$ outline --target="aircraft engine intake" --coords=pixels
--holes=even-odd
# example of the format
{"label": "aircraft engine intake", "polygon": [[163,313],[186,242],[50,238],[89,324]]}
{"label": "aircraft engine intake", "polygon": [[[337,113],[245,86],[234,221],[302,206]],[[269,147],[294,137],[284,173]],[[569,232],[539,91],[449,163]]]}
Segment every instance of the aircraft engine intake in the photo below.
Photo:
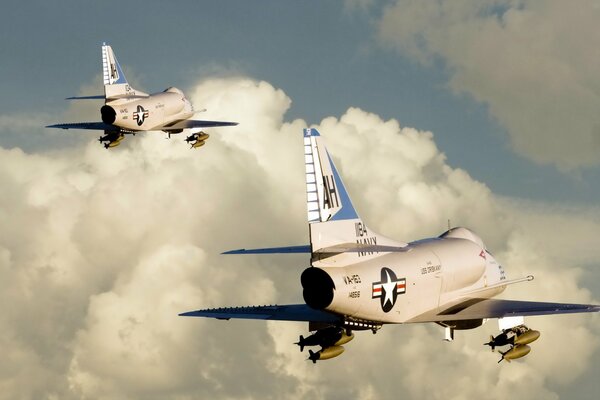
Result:
{"label": "aircraft engine intake", "polygon": [[112,124],[115,122],[116,118],[116,112],[113,107],[106,105],[105,105],[101,108],[100,112],[101,112],[102,121],[107,124]]}
{"label": "aircraft engine intake", "polygon": [[314,309],[323,310],[333,302],[335,285],[329,274],[320,268],[310,267],[303,272],[301,276],[301,282],[303,289],[303,297],[307,305]]}

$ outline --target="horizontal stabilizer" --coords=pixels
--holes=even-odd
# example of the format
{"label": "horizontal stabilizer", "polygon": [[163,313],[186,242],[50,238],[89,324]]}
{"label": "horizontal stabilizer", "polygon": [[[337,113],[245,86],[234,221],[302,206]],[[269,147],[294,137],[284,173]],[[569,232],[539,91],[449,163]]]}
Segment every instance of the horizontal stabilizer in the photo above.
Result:
{"label": "horizontal stabilizer", "polygon": [[310,253],[311,249],[310,245],[300,245],[298,246],[294,246],[278,247],[268,248],[246,249],[241,249],[226,251],[221,254],[282,254],[305,253]]}
{"label": "horizontal stabilizer", "polygon": [[150,96],[151,95],[138,91],[134,94],[129,93],[125,94],[117,95],[113,95],[108,99],[110,100],[127,99],[131,100],[136,99],[140,99],[149,98]]}
{"label": "horizontal stabilizer", "polygon": [[405,252],[410,251],[410,246],[397,246],[381,245],[361,243],[344,243],[319,249],[314,251],[315,254],[330,254],[353,253],[374,253],[397,252]]}
{"label": "horizontal stabilizer", "polygon": [[66,98],[66,100],[78,100],[97,99],[101,99],[103,100],[107,98],[103,95],[94,95],[92,96],[74,96]]}
{"label": "horizontal stabilizer", "polygon": [[200,310],[182,313],[178,316],[218,318],[219,319],[228,320],[232,318],[237,319],[278,320],[289,321],[314,322],[331,323],[340,322],[341,317],[331,314],[327,312],[313,309],[305,304],[295,304],[293,305],[278,305],[260,306],[238,307],[230,307]]}

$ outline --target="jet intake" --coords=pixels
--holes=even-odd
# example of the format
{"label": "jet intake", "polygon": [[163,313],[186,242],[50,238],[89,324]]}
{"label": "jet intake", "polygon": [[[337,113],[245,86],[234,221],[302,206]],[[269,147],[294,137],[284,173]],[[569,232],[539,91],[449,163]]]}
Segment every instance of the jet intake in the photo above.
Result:
{"label": "jet intake", "polygon": [[333,302],[335,285],[329,274],[320,268],[310,267],[303,272],[301,276],[301,282],[303,289],[303,296],[305,301],[311,308],[321,310],[329,306]]}
{"label": "jet intake", "polygon": [[101,113],[102,121],[107,124],[111,124],[111,125],[115,122],[116,118],[116,111],[111,106],[105,105],[100,109]]}

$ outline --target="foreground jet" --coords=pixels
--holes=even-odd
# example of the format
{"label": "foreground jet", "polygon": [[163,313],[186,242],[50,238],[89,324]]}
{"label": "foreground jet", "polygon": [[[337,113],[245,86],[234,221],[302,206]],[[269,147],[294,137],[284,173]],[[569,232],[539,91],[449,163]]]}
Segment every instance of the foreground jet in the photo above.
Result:
{"label": "foreground jet", "polygon": [[242,307],[206,309],[179,314],[183,316],[210,317],[227,320],[231,318],[298,321],[307,321],[313,334],[305,339],[302,335],[297,343],[302,351],[305,346],[320,346],[318,351],[310,350],[308,359],[314,362],[339,356],[345,349],[341,346],[353,339],[355,330],[372,330],[373,334],[385,324],[433,322],[445,327],[445,340],[452,341],[456,330],[472,329],[482,325],[485,319],[498,318],[501,333],[485,344],[492,348],[509,346],[500,359],[508,361],[525,356],[530,350],[529,344],[539,337],[540,333],[524,325],[523,316],[570,313],[599,312],[600,305],[549,303],[492,299],[509,285],[532,280],[532,276],[509,280],[503,269],[476,234],[465,228],[452,228],[437,237],[406,243],[395,241],[374,232],[364,224],[356,212],[340,176],[316,129],[305,129],[304,134],[305,168],[310,245],[230,251],[228,254],[311,253],[311,265],[300,276],[305,304]]}
{"label": "foreground jet", "polygon": [[73,97],[69,97],[70,100],[89,99],[105,99],[105,104],[100,110],[102,122],[92,122],[72,123],[49,125],[48,128],[99,130],[104,131],[104,135],[98,139],[107,149],[119,145],[126,135],[146,131],[164,131],[169,135],[180,133],[185,129],[196,129],[186,140],[194,148],[202,146],[208,138],[207,134],[197,129],[211,127],[236,126],[236,122],[189,120],[194,114],[193,106],[180,89],[170,87],[159,93],[148,94],[135,89],[129,85],[110,45],[102,44],[102,51],[104,95]]}

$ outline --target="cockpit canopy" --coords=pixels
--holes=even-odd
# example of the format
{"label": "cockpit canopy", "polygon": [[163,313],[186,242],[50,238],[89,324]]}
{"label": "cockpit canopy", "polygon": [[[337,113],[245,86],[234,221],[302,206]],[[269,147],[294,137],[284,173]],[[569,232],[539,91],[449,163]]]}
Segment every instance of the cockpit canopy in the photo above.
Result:
{"label": "cockpit canopy", "polygon": [[181,95],[185,94],[179,89],[174,87],[170,87],[166,89],[165,88],[164,92],[180,94]]}
{"label": "cockpit canopy", "polygon": [[481,238],[470,230],[466,228],[460,227],[455,227],[445,232],[438,237],[443,238],[450,238],[465,239],[473,242],[480,246],[481,248],[486,249],[485,245]]}

